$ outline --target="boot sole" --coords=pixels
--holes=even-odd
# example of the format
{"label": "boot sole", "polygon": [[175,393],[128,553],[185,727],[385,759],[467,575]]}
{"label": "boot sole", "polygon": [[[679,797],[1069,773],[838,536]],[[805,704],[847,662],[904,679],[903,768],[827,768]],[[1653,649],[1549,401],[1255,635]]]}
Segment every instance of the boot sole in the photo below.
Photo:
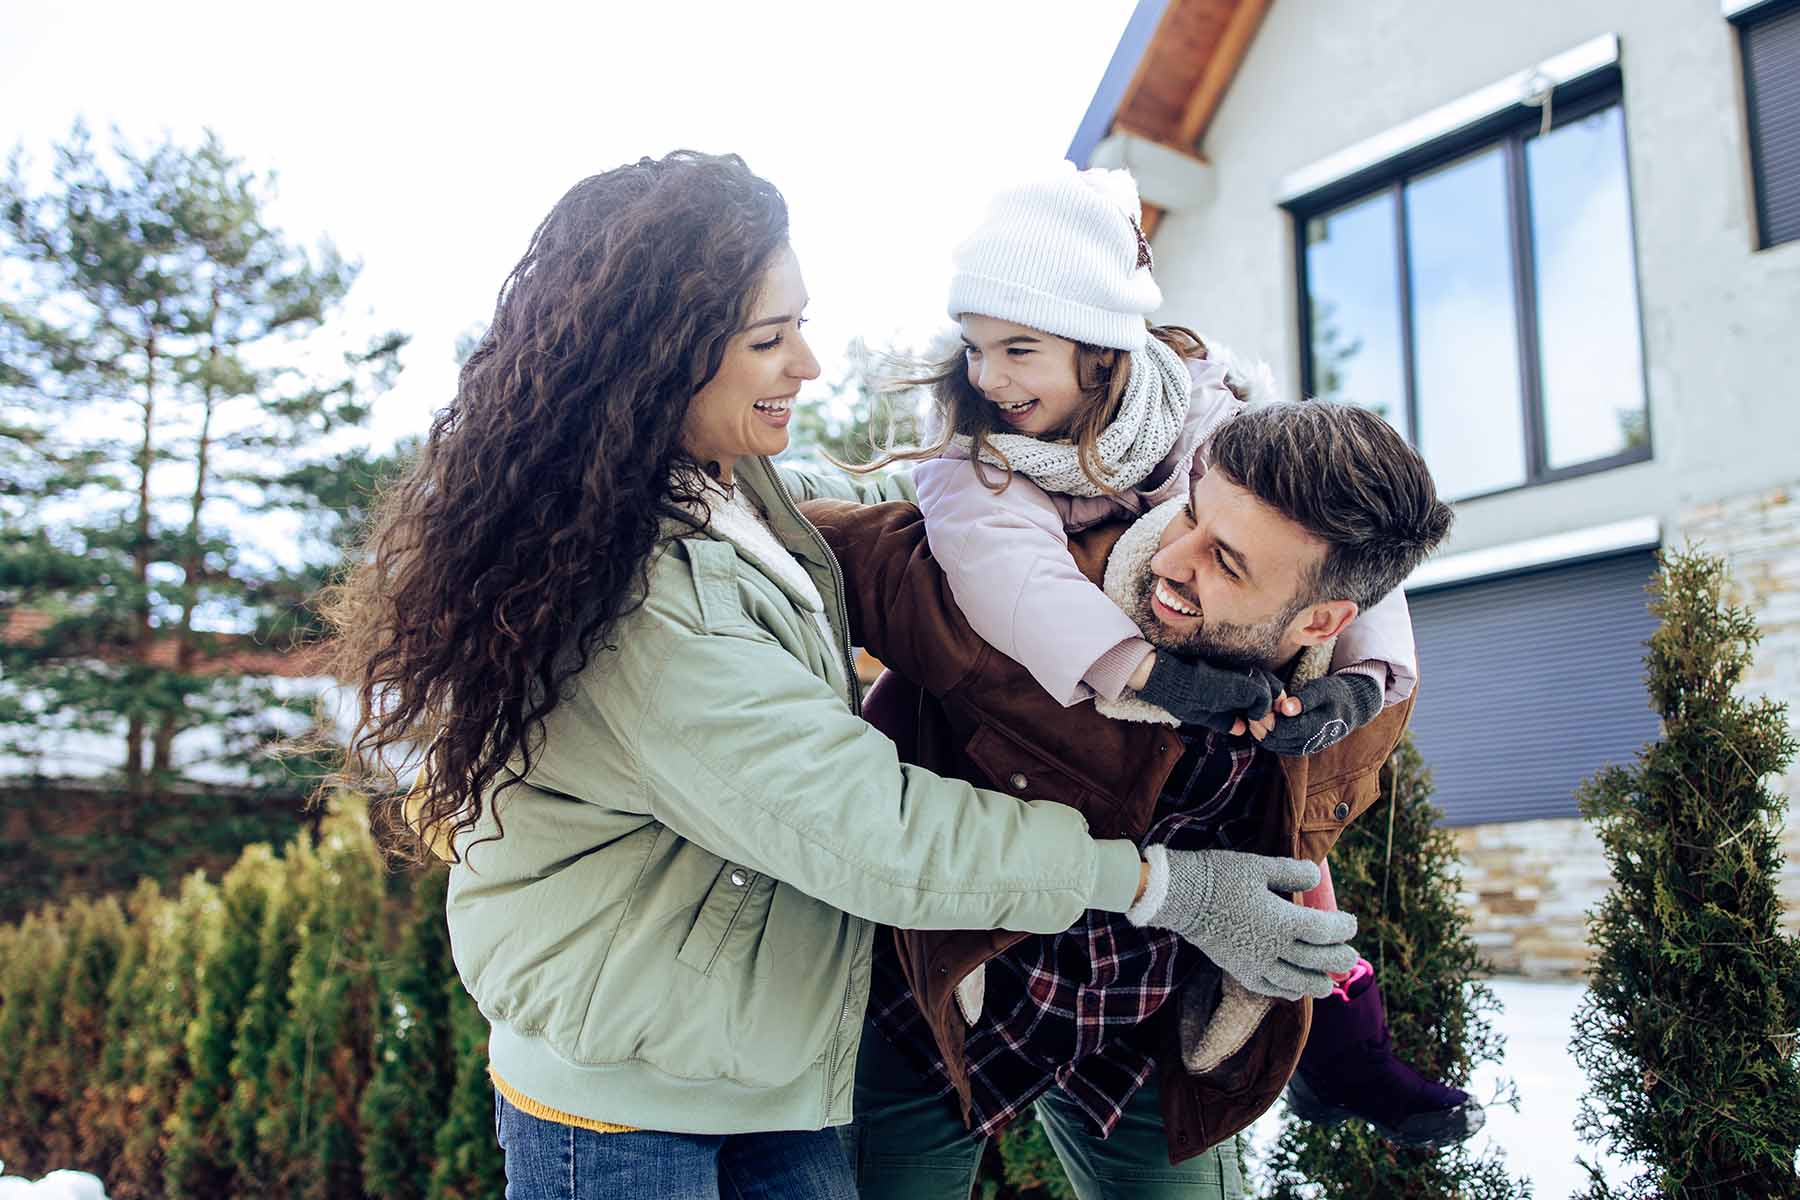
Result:
{"label": "boot sole", "polygon": [[1471,1099],[1451,1109],[1419,1114],[1409,1117],[1396,1124],[1379,1121],[1326,1101],[1307,1085],[1303,1077],[1297,1072],[1291,1077],[1286,1093],[1289,1109],[1299,1119],[1327,1127],[1352,1119],[1368,1121],[1387,1140],[1396,1145],[1417,1148],[1444,1148],[1465,1141],[1484,1126],[1486,1110]]}

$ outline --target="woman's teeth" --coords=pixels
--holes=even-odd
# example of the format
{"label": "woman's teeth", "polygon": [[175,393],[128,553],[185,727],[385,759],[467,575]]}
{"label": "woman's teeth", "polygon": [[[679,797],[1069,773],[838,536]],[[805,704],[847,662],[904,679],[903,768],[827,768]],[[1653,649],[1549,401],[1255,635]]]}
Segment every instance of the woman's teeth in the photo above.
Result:
{"label": "woman's teeth", "polygon": [[782,400],[780,401],[763,401],[755,402],[753,407],[760,411],[778,415],[788,412],[793,404],[792,400]]}
{"label": "woman's teeth", "polygon": [[1175,596],[1165,583],[1159,581],[1156,586],[1155,593],[1158,600],[1171,610],[1186,616],[1198,617],[1202,615],[1200,611]]}

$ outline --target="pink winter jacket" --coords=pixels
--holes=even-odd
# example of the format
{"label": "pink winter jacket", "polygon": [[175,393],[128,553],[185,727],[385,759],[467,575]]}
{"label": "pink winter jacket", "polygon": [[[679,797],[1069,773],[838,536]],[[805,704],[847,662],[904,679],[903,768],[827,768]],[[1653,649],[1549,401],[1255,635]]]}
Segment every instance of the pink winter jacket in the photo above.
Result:
{"label": "pink winter jacket", "polygon": [[[1115,700],[1150,647],[1135,623],[1079,571],[1069,550],[1067,535],[1118,515],[1139,515],[1181,494],[1204,469],[1197,455],[1207,436],[1245,407],[1224,385],[1225,366],[1209,360],[1188,359],[1192,388],[1188,418],[1172,450],[1144,481],[1118,499],[1047,493],[1025,474],[1014,472],[1006,490],[997,494],[979,479],[965,451],[954,449],[914,467],[914,479],[930,545],[970,626],[987,642],[1021,664],[1060,703],[1072,706],[1098,693]],[[1410,695],[1416,682],[1416,660],[1410,618],[1402,592],[1398,589],[1355,619],[1338,638],[1331,670],[1365,673],[1384,685],[1384,705],[1396,704]],[[998,468],[983,467],[990,480]]]}

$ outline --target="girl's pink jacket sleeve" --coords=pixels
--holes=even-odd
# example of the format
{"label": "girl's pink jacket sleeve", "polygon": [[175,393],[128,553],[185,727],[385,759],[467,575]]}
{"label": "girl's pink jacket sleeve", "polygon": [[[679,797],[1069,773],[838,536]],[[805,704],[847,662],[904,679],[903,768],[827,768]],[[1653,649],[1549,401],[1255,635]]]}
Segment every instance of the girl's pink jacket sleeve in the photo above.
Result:
{"label": "girl's pink jacket sleeve", "polygon": [[1018,662],[1059,702],[1069,706],[1094,694],[1081,680],[1089,667],[1116,646],[1142,637],[1136,624],[1080,572],[1070,552],[1062,514],[1049,496],[1026,476],[1015,472],[1006,491],[996,494],[980,482],[968,459],[943,458],[920,463],[913,471],[930,547],[971,627],[988,643]]}

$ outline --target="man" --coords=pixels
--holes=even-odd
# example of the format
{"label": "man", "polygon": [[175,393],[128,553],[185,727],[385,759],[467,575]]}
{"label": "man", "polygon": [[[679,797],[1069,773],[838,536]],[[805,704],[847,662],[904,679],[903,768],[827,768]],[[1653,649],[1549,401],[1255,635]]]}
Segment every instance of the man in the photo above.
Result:
{"label": "man", "polygon": [[[1235,929],[1218,930],[1209,956],[1167,931],[1151,894],[1128,921],[1092,911],[1067,933],[1038,938],[995,931],[898,931],[880,944],[857,1082],[855,1153],[862,1196],[964,1200],[986,1137],[1034,1104],[1079,1194],[1145,1197],[1242,1194],[1229,1138],[1272,1104],[1294,1070],[1308,1031],[1310,1001],[1260,998],[1220,974]],[[1312,882],[1242,868],[1288,856],[1320,862],[1347,823],[1376,799],[1378,771],[1404,730],[1410,699],[1311,757],[1276,758],[1245,738],[1175,724],[1150,705],[1064,708],[967,627],[927,546],[918,512],[905,504],[860,508],[819,501],[804,509],[825,534],[846,573],[852,636],[912,685],[871,698],[871,720],[901,734],[902,758],[949,775],[1082,810],[1093,832],[1205,855],[1168,855],[1168,862],[1219,864],[1219,887],[1238,890],[1247,922],[1281,918],[1268,888],[1301,892]],[[1355,408],[1317,403],[1256,408],[1223,427],[1211,446],[1211,466],[1187,500],[1072,539],[1076,560],[1158,645],[1274,670],[1294,686],[1319,669],[1338,630],[1400,583],[1446,533],[1450,518],[1421,459],[1380,419]]]}

